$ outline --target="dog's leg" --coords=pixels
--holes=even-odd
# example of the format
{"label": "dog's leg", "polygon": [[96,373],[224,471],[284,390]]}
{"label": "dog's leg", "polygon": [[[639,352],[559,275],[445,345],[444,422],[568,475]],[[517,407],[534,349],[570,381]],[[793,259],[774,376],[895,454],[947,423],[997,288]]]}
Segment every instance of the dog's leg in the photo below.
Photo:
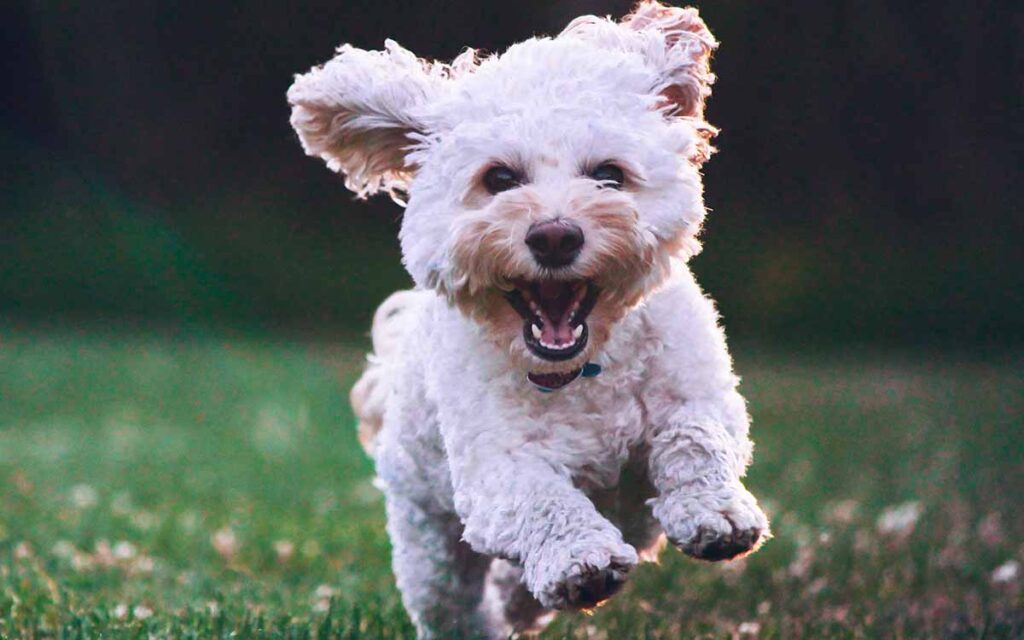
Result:
{"label": "dog's leg", "polygon": [[461,539],[462,526],[454,515],[431,512],[403,496],[388,494],[387,499],[388,529],[393,548],[393,567],[404,604],[417,629],[418,638],[425,639],[481,640],[499,637],[489,631],[486,619],[479,610],[483,591],[483,581],[491,559],[475,553]]}
{"label": "dog's leg", "polygon": [[479,552],[508,559],[523,566],[525,584],[542,605],[555,609],[592,608],[618,591],[638,559],[635,550],[623,541],[621,533],[597,511],[593,504],[572,482],[566,473],[558,471],[546,460],[509,445],[506,431],[497,435],[500,445],[479,431],[476,437],[451,438],[447,444],[452,466],[456,509],[465,524],[465,539]]}
{"label": "dog's leg", "polygon": [[483,612],[490,621],[491,628],[497,632],[498,637],[505,638],[512,634],[538,634],[550,621],[555,614],[552,610],[544,607],[529,591],[523,581],[523,569],[501,558],[493,560],[488,573],[484,590]]}
{"label": "dog's leg", "polygon": [[708,401],[688,401],[665,417],[660,427],[653,428],[649,469],[652,482],[658,491],[658,496],[649,501],[670,542],[692,557],[712,561],[729,559],[754,550],[769,535],[767,519],[757,501],[740,482],[749,458],[750,446],[745,429],[739,434],[730,431],[722,421],[725,416],[742,414],[746,421],[742,400],[736,393],[734,398]]}
{"label": "dog's leg", "polygon": [[708,560],[724,560],[751,551],[769,535],[767,518],[741,481],[752,454],[746,403],[737,390],[739,379],[732,373],[732,364],[713,304],[704,296],[688,271],[677,272],[674,285],[648,307],[655,340],[664,347],[652,364],[649,381],[642,394],[648,425],[648,469],[658,496],[649,501],[669,540],[690,556]]}

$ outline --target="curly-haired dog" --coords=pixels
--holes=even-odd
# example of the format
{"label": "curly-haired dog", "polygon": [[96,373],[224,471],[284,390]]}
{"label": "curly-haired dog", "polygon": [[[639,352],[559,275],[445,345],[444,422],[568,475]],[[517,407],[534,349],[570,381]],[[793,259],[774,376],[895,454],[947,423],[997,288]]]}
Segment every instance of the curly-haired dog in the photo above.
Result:
{"label": "curly-haired dog", "polygon": [[740,481],[751,458],[748,417],[713,304],[697,286],[685,262],[701,248],[697,239],[705,215],[700,171],[715,131],[703,118],[712,80],[708,59],[717,44],[696,11],[645,1],[620,22],[589,16],[576,19],[556,38],[533,38],[482,60],[470,49],[448,64],[424,61],[390,40],[380,52],[342,46],[332,60],[297,78],[288,93],[293,125],[307,154],[324,159],[360,197],[384,191],[407,205],[400,234],[403,259],[417,289],[393,295],[375,315],[370,367],[351,393],[364,443],[372,452],[384,491],[398,587],[421,637],[498,637],[539,628],[554,609],[592,608],[615,593],[640,559],[654,559],[665,537],[691,557],[719,561],[752,551],[768,534],[767,518]]}

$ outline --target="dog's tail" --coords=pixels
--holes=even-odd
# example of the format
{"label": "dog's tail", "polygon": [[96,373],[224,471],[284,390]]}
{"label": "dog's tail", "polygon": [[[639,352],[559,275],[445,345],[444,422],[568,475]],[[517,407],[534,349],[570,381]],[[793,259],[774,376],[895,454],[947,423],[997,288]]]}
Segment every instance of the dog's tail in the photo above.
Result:
{"label": "dog's tail", "polygon": [[411,312],[424,298],[424,291],[404,290],[393,294],[385,300],[375,312],[371,332],[373,351],[367,357],[367,367],[350,392],[350,401],[358,423],[358,439],[369,454],[373,454],[375,439],[382,426],[385,408],[391,389],[394,366],[409,326],[416,314]]}

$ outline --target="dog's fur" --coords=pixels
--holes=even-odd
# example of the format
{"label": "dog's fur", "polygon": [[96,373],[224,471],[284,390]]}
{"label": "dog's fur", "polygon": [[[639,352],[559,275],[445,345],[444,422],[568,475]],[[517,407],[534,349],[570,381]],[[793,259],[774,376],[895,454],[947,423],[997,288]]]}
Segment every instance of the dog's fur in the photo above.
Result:
{"label": "dog's fur", "polygon": [[[375,458],[386,505],[398,587],[420,637],[502,637],[539,628],[555,609],[593,607],[614,593],[639,560],[655,558],[665,538],[691,556],[716,561],[750,552],[769,535],[766,516],[740,481],[751,458],[748,417],[713,304],[697,286],[685,262],[701,248],[697,239],[705,214],[700,171],[715,131],[703,118],[712,81],[708,60],[717,43],[696,12],[645,1],[620,22],[588,16],[577,19],[555,38],[534,38],[482,60],[470,49],[450,64],[423,61],[392,41],[374,53],[343,45],[332,60],[297,78],[288,93],[294,126],[305,150],[345,175],[347,186],[362,197],[383,191],[407,203],[400,235],[404,262],[417,287],[389,298],[375,316],[369,368],[351,393],[363,442]],[[505,297],[545,282],[601,291],[586,321],[586,347],[566,361],[548,359],[528,345],[522,317]],[[585,243],[573,263],[559,268],[541,267],[524,240],[532,225],[556,218],[580,227]],[[603,373],[542,394],[526,377],[578,371],[586,362],[601,364]],[[492,194],[484,174],[495,165],[509,166],[522,178],[515,187]],[[588,177],[594,166],[611,161],[624,172],[622,187]]]}

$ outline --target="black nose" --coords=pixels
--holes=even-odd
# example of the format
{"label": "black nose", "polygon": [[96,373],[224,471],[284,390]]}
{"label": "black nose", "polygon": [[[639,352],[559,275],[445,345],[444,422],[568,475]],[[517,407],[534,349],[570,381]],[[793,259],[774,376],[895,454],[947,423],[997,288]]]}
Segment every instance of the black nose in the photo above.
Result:
{"label": "black nose", "polygon": [[544,267],[554,268],[566,266],[572,263],[579,254],[584,242],[584,237],[581,228],[572,222],[561,220],[554,220],[547,222],[534,224],[529,228],[525,240],[537,262]]}

